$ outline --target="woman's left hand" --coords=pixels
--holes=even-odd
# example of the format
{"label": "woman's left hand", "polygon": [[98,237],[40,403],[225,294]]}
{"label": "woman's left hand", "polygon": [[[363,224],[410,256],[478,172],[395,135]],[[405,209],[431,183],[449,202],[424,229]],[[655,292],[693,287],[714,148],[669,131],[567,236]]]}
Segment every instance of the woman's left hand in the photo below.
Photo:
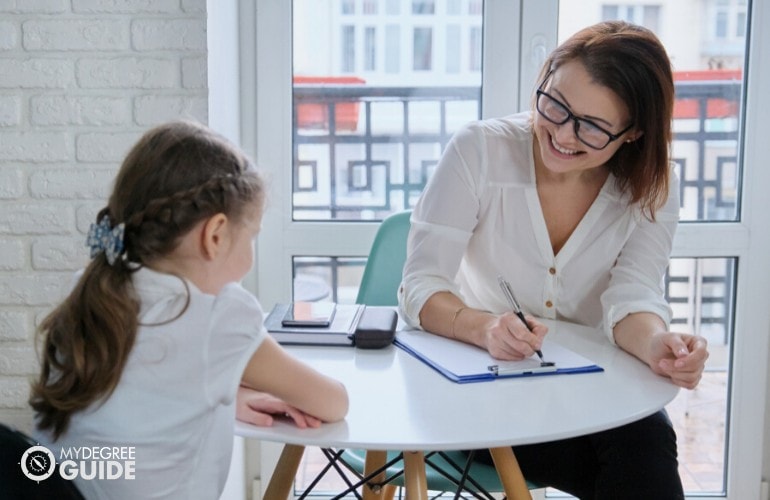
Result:
{"label": "woman's left hand", "polygon": [[695,388],[701,379],[706,360],[709,356],[706,339],[702,337],[693,335],[669,332],[655,333],[650,337],[649,350],[649,365],[654,372],[670,378],[676,385],[689,389]]}
{"label": "woman's left hand", "polygon": [[257,391],[241,385],[238,389],[236,405],[236,418],[244,422],[259,426],[271,426],[274,421],[274,415],[279,415],[291,418],[299,428],[317,428],[322,424],[320,420],[299,410],[280,399],[268,393]]}

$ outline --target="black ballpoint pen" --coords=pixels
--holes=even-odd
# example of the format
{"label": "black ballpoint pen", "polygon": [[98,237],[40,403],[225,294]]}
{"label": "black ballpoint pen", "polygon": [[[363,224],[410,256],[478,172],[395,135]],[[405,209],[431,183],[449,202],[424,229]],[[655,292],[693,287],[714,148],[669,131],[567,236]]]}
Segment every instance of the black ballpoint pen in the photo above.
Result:
{"label": "black ballpoint pen", "polygon": [[[531,329],[525,318],[520,306],[516,300],[511,285],[502,276],[498,276],[498,282],[513,312],[517,315],[527,328],[531,331]],[[540,349],[534,351],[534,352],[536,352],[541,361],[541,366],[547,365],[551,365],[554,363],[546,362]]]}

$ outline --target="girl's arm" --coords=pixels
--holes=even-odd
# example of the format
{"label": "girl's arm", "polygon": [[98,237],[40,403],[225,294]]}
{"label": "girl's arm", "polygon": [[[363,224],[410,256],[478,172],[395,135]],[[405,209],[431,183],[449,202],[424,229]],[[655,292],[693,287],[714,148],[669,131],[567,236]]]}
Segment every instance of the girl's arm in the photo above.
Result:
{"label": "girl's arm", "polygon": [[271,394],[255,390],[242,385],[238,389],[236,400],[236,419],[259,426],[271,426],[274,421],[274,415],[283,415],[292,419],[299,428],[315,428],[320,426],[320,420],[297,409]]}
{"label": "girl's arm", "polygon": [[326,422],[333,422],[343,419],[347,413],[349,405],[347,391],[343,384],[315,370],[292,356],[277,343],[272,337],[266,336],[246,366],[242,378],[244,385],[259,391],[267,392],[305,413]]}

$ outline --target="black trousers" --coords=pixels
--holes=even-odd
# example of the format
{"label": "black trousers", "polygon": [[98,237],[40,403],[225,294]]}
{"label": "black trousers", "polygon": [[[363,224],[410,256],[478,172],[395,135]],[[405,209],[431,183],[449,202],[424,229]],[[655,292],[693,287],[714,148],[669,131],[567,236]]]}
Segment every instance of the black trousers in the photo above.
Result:
{"label": "black trousers", "polygon": [[[551,486],[584,500],[663,500],[684,499],[684,494],[678,471],[676,436],[667,414],[663,410],[653,415],[620,427],[584,436],[540,444],[514,446],[513,450],[526,479],[544,485]],[[475,459],[491,464],[491,457],[487,451],[478,450]]]}

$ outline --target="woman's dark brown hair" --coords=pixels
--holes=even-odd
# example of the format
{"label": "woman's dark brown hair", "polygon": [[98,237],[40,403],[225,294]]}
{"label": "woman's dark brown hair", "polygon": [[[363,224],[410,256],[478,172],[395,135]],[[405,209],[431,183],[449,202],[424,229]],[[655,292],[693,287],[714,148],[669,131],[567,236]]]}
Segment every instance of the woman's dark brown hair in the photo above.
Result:
{"label": "woman's dark brown hair", "polygon": [[66,431],[72,415],[109,396],[117,385],[135,340],[138,327],[139,303],[133,288],[131,274],[137,269],[174,250],[182,237],[199,222],[221,212],[237,224],[246,216],[262,209],[265,195],[263,181],[244,155],[225,139],[202,125],[181,121],[161,125],[147,132],[129,152],[120,169],[107,207],[98,212],[97,223],[107,215],[113,227],[125,223],[124,253],[110,265],[104,253],[96,256],[87,267],[69,296],[42,322],[39,333],[43,338],[41,375],[32,387],[30,403],[37,414],[39,428],[49,430],[56,440]]}
{"label": "woman's dark brown hair", "polygon": [[593,25],[576,33],[553,51],[542,68],[539,81],[566,63],[577,60],[583,65],[596,83],[610,89],[627,105],[635,129],[644,133],[634,141],[622,145],[608,163],[608,167],[617,180],[620,190],[630,192],[632,202],[639,202],[644,213],[654,221],[656,210],[662,206],[668,198],[674,97],[674,88],[671,64],[665,49],[657,37],[648,29],[621,21],[608,21]]}

